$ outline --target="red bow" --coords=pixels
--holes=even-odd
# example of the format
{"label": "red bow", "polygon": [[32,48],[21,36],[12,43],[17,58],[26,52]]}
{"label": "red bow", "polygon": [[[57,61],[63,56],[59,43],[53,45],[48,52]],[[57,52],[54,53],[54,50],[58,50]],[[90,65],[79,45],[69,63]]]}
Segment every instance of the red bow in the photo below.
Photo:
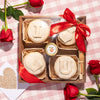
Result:
{"label": "red bow", "polygon": [[19,75],[20,75],[22,79],[29,83],[45,83],[43,81],[39,79],[34,75],[30,74],[25,68],[21,62],[19,60],[19,68],[18,72],[19,70]]}
{"label": "red bow", "polygon": [[[81,23],[77,23],[74,13],[72,12],[67,8],[66,9],[64,12],[63,18],[67,21],[66,22],[62,22],[54,24],[51,25],[50,33],[50,37],[51,36],[64,30],[72,26],[76,26],[75,37],[76,42],[77,46],[80,51],[86,52],[85,44],[84,39],[88,36],[90,36],[90,32],[91,33],[89,27],[86,25]],[[86,34],[86,30],[87,31],[89,32],[89,35]]]}

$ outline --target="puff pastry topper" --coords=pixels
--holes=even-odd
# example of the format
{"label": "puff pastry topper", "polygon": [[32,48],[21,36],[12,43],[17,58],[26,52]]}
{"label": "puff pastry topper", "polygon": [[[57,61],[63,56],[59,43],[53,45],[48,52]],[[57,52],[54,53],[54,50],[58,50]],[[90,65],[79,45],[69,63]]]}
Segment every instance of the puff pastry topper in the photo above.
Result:
{"label": "puff pastry topper", "polygon": [[[71,12],[71,10],[67,8],[66,8],[63,15],[60,16],[63,17],[66,21],[65,22],[61,22],[54,24],[51,25],[50,33],[50,37],[51,36],[60,32],[70,27],[75,26],[76,26],[75,37],[76,43],[79,50],[83,52],[86,52],[85,41],[86,37],[90,36],[91,31],[90,30],[88,26],[84,24],[80,23],[78,23],[73,12]],[[86,31],[90,33],[88,35],[86,32]]]}

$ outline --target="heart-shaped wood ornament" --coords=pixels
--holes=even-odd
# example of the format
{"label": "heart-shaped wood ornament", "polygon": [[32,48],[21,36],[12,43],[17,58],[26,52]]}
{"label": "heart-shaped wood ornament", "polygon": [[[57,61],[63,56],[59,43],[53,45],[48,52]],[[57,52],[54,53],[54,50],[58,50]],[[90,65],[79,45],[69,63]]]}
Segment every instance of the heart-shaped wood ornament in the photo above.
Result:
{"label": "heart-shaped wood ornament", "polygon": [[10,89],[15,89],[17,85],[17,80],[16,75],[13,69],[9,68],[6,68],[3,73],[3,76],[0,76],[0,86],[1,88]]}

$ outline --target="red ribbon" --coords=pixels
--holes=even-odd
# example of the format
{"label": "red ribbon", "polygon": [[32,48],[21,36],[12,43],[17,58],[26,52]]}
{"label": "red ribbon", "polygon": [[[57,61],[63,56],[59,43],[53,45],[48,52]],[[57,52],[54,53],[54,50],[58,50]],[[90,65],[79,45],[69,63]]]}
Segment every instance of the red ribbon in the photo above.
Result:
{"label": "red ribbon", "polygon": [[43,81],[39,79],[34,75],[33,75],[28,72],[20,61],[19,59],[19,68],[18,72],[19,70],[19,75],[20,75],[22,79],[29,83],[45,83]]}
{"label": "red ribbon", "polygon": [[[75,16],[73,12],[71,12],[71,9],[70,11],[67,7],[66,10],[64,12],[63,17],[66,21],[67,22],[62,22],[54,24],[51,25],[50,33],[50,37],[51,36],[60,32],[72,26],[76,26],[75,37],[76,42],[77,46],[80,51],[86,52],[85,44],[84,40],[85,40],[87,36],[90,36],[90,32],[91,33],[89,27],[86,25],[81,23],[77,23]],[[87,31],[89,32],[89,35],[86,34],[86,30]]]}

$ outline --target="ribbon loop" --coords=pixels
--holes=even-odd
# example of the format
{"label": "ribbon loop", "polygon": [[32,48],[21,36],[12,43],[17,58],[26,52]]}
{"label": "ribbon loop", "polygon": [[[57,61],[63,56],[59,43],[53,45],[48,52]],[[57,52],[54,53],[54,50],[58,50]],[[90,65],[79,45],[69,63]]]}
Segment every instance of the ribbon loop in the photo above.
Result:
{"label": "ribbon loop", "polygon": [[67,21],[74,24],[75,22],[76,24],[76,19],[74,14],[75,13],[71,12],[67,7],[64,12],[64,15],[63,16],[65,20],[66,18],[66,22]]}

